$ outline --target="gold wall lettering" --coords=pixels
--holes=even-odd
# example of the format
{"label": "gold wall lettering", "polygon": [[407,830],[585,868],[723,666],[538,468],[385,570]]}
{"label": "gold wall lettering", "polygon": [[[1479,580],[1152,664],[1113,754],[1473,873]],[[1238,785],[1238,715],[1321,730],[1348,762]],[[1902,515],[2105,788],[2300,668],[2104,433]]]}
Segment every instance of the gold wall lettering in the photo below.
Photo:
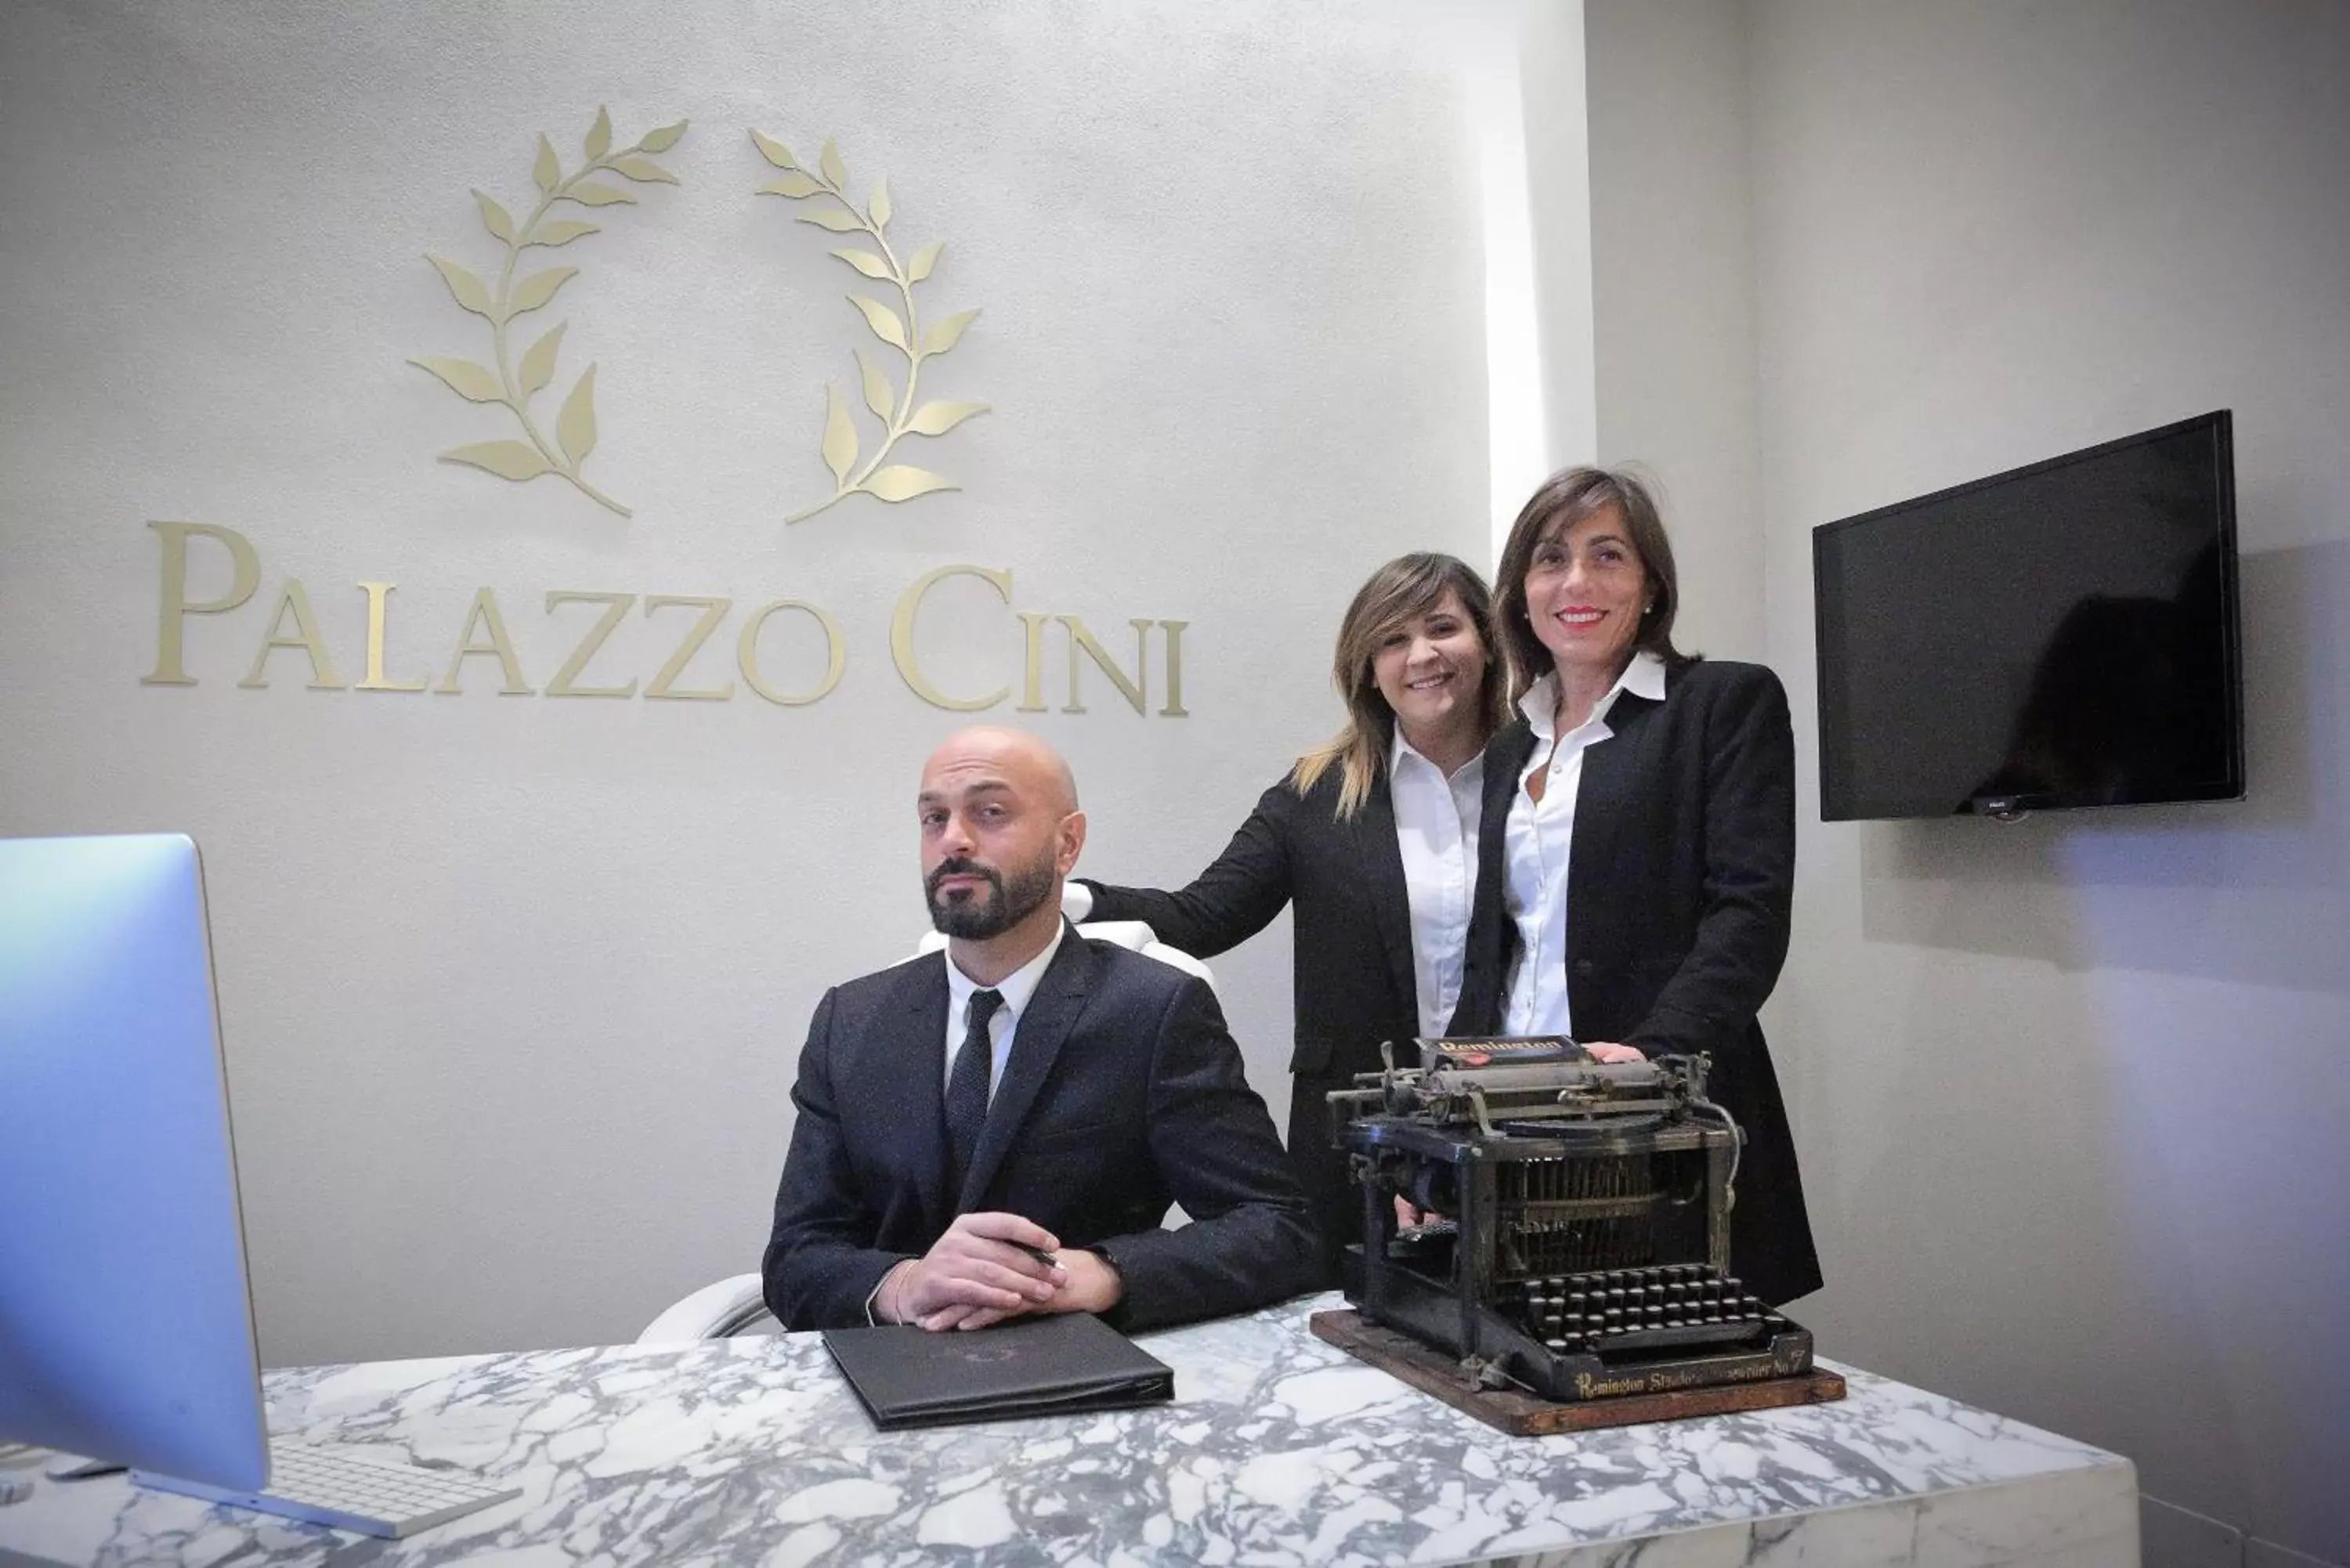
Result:
{"label": "gold wall lettering", "polygon": [[[1138,715],[1150,715],[1151,630],[1159,631],[1164,687],[1158,717],[1188,717],[1181,692],[1184,621],[1130,617],[1137,647],[1130,673],[1078,615],[1017,608],[1013,570],[956,562],[924,572],[899,597],[891,614],[888,639],[892,664],[910,692],[930,706],[962,713],[1001,706],[1013,696],[1009,681],[977,695],[949,692],[929,678],[916,653],[920,619],[932,589],[953,577],[974,577],[992,587],[1019,628],[1021,712],[1042,712],[1050,627],[1060,628],[1067,671],[1066,713],[1086,713],[1082,672],[1090,664]],[[384,577],[354,584],[366,599],[365,677],[354,689],[340,677],[304,582],[289,576],[280,585],[241,689],[266,689],[271,657],[281,651],[300,651],[310,663],[310,690],[461,695],[468,659],[493,658],[499,667],[501,696],[536,696],[494,587],[479,587],[469,602],[440,683],[388,674],[386,648],[398,583]],[[141,684],[192,688],[200,682],[185,667],[185,618],[232,613],[254,599],[261,580],[260,553],[244,535],[219,524],[153,522],[161,551],[155,662]],[[804,599],[781,597],[752,610],[735,642],[741,681],[761,699],[779,707],[804,707],[823,700],[838,686],[847,669],[848,640],[830,612]],[[588,683],[588,671],[640,596],[622,591],[557,589],[544,594],[544,609],[551,622],[571,605],[600,605],[601,612],[581,630],[544,691],[545,697],[639,697],[638,677],[613,685],[608,656],[599,683]],[[736,601],[730,596],[655,593],[640,597],[647,618],[663,610],[693,609],[698,613],[640,692],[644,699],[730,701],[736,685],[680,687],[692,660],[723,627]],[[772,683],[764,668],[761,636],[772,618],[799,613],[813,620],[825,640],[825,671],[810,690],[793,693]],[[190,540],[207,538],[226,554],[232,580],[226,592],[202,601],[188,597]]]}
{"label": "gold wall lettering", "polygon": [[1080,618],[1066,615],[1055,618],[1067,628],[1073,648],[1069,665],[1069,705],[1064,711],[1083,712],[1079,684],[1080,665],[1074,654],[1081,649],[1107,677],[1139,714],[1146,711],[1145,689],[1148,681],[1148,630],[1152,623],[1146,618],[1131,621],[1137,632],[1137,674],[1129,679]]}
{"label": "gold wall lettering", "polygon": [[[779,706],[805,706],[821,700],[837,685],[846,666],[846,644],[837,621],[824,609],[803,601],[785,599],[772,602],[754,613],[742,632],[738,648],[738,663],[746,684],[765,700]],[[785,610],[802,611],[814,618],[827,639],[827,660],[826,674],[814,691],[797,696],[784,694],[768,686],[761,675],[758,648],[759,634],[771,616]]]}
{"label": "gold wall lettering", "polygon": [[[536,691],[524,679],[517,656],[492,587],[484,587],[476,592],[442,682],[434,689],[437,694],[461,695],[460,672],[465,657],[488,653],[499,659],[503,676],[502,695],[536,695]],[[486,628],[492,640],[485,646],[473,641],[476,626]]]}
{"label": "gold wall lettering", "polygon": [[362,582],[358,585],[369,597],[369,618],[367,652],[367,673],[358,689],[368,691],[420,691],[426,689],[427,681],[421,680],[411,682],[387,680],[384,669],[384,640],[388,597],[397,586],[390,582]]}
{"label": "gold wall lettering", "polygon": [[645,614],[649,618],[659,609],[673,607],[698,607],[703,611],[677,649],[662,666],[645,693],[648,699],[726,701],[732,698],[733,688],[731,680],[723,688],[677,690],[673,684],[732,607],[732,598],[674,595],[650,595],[645,599]]}
{"label": "gold wall lettering", "polygon": [[1041,712],[1048,711],[1042,696],[1044,646],[1044,628],[1053,621],[1049,613],[1016,612],[1023,625],[1024,661],[1023,696],[1018,711],[1024,712]]}
{"label": "gold wall lettering", "polygon": [[592,626],[547,686],[546,694],[550,697],[597,697],[627,698],[634,695],[638,685],[633,675],[624,687],[580,687],[576,682],[588,662],[621,620],[636,597],[632,594],[552,589],[546,596],[546,610],[551,615],[559,604],[577,602],[603,603],[607,610]]}
{"label": "gold wall lettering", "polygon": [[1166,677],[1165,701],[1159,711],[1162,716],[1176,717],[1188,716],[1188,710],[1183,706],[1181,686],[1182,659],[1181,635],[1190,623],[1185,621],[1160,619],[1158,623],[1164,636]]}
{"label": "gold wall lettering", "polygon": [[810,518],[855,493],[893,504],[960,487],[928,469],[884,462],[903,436],[941,437],[990,405],[969,401],[915,400],[924,362],[951,350],[979,313],[975,308],[954,312],[923,327],[914,289],[931,275],[942,254],[944,241],[931,241],[902,261],[885,233],[893,214],[886,178],[877,178],[862,209],[847,194],[848,177],[834,140],[827,139],[813,171],[803,166],[786,144],[752,129],[753,141],[778,175],[758,192],[811,203],[796,219],[837,234],[862,233],[876,248],[844,246],[829,253],[864,277],[895,286],[904,315],[881,301],[856,293],[848,296],[877,339],[905,359],[904,391],[862,350],[857,353],[864,404],[882,427],[879,446],[859,466],[860,439],[848,403],[831,382],[827,385],[827,413],[818,451],[835,483],[832,495],[786,517],[787,524]]}
{"label": "gold wall lettering", "polygon": [[595,223],[549,217],[558,202],[593,208],[636,202],[628,189],[589,178],[608,171],[630,182],[677,183],[676,178],[650,156],[673,147],[688,128],[684,119],[649,132],[636,142],[615,151],[608,112],[601,108],[584,140],[582,166],[567,175],[546,134],[540,134],[532,172],[537,193],[536,203],[519,223],[495,199],[477,188],[473,192],[483,224],[506,249],[493,284],[452,260],[428,254],[459,306],[490,322],[494,366],[459,358],[427,356],[411,359],[471,402],[504,405],[515,416],[526,439],[469,443],[441,454],[442,461],[473,466],[518,483],[554,473],[624,519],[632,513],[588,481],[579,470],[598,441],[593,399],[595,363],[584,369],[559,407],[552,442],[531,412],[529,400],[552,381],[565,325],[560,321],[536,339],[515,364],[507,332],[515,317],[546,306],[578,269],[559,265],[515,279],[524,251],[534,246],[558,247],[600,231]]}
{"label": "gold wall lettering", "polygon": [[[259,583],[259,560],[251,544],[236,531],[213,524],[151,521],[147,525],[158,533],[163,549],[157,662],[141,683],[163,685],[194,685],[183,668],[184,616],[191,614],[217,614],[238,608],[253,596]],[[213,600],[198,603],[186,598],[187,542],[191,535],[206,536],[224,545],[231,553],[232,584],[228,591]]]}
{"label": "gold wall lettering", "polygon": [[[307,653],[312,668],[311,690],[341,690],[345,684],[338,675],[318,630],[307,592],[299,579],[288,578],[271,615],[267,631],[245,677],[238,683],[241,688],[264,689],[268,684],[265,667],[271,653],[281,649],[299,649]],[[290,612],[296,628],[290,635],[279,631]]]}
{"label": "gold wall lettering", "polygon": [[890,644],[893,660],[901,678],[919,698],[933,706],[954,711],[977,711],[999,705],[1010,693],[1007,686],[976,698],[956,698],[939,690],[924,676],[916,656],[914,639],[916,621],[928,593],[939,583],[953,576],[969,576],[990,583],[1009,607],[1012,597],[1010,572],[966,565],[952,565],[933,569],[919,579],[900,597],[891,619]]}

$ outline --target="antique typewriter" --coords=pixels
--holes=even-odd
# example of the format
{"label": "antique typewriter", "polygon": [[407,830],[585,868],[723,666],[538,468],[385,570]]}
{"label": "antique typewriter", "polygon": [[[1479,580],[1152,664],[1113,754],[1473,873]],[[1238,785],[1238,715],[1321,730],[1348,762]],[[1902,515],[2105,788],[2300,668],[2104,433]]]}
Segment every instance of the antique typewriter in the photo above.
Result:
{"label": "antique typewriter", "polygon": [[[1729,1223],[1742,1132],[1706,1096],[1706,1056],[1602,1064],[1566,1038],[1420,1040],[1419,1065],[1386,1068],[1329,1096],[1333,1138],[1347,1151],[1363,1199],[1366,1244],[1349,1251],[1346,1293],[1365,1318],[1456,1356],[1464,1380],[1491,1388],[1516,1386],[1553,1400],[1582,1401],[1795,1376],[1812,1370],[1812,1335],[1748,1293],[1729,1271]],[[1396,1198],[1441,1219],[1406,1230],[1397,1221]]]}

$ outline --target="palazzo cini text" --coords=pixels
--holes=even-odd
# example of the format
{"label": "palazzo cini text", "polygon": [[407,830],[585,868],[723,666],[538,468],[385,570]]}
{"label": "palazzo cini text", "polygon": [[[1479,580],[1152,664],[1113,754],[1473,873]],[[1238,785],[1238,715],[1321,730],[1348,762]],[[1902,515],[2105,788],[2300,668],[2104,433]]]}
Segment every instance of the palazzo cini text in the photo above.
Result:
{"label": "palazzo cini text", "polygon": [[[157,521],[149,523],[161,545],[156,656],[141,684],[185,687],[199,684],[186,664],[189,618],[244,612],[257,632],[239,688],[265,688],[278,666],[306,674],[310,690],[463,694],[468,681],[503,695],[725,701],[741,687],[770,703],[793,708],[818,702],[839,684],[849,659],[848,642],[833,614],[809,601],[782,597],[738,610],[732,597],[555,588],[533,607],[564,627],[565,653],[543,686],[535,685],[495,588],[477,588],[441,660],[394,670],[386,653],[395,582],[357,581],[367,608],[364,648],[336,650],[323,634],[309,592],[298,577],[283,578],[263,620],[252,608],[263,579],[259,554],[245,535],[221,524]],[[1132,661],[1122,659],[1077,616],[1017,608],[1011,569],[955,563],[926,571],[899,595],[889,621],[889,648],[896,671],[919,700],[941,709],[972,712],[1013,702],[1019,712],[1047,711],[1047,668],[1054,667],[1057,711],[1085,713],[1087,673],[1139,714],[1182,718],[1183,621],[1132,618]],[[988,585],[1019,628],[1018,689],[1003,670],[925,669],[917,652],[917,626],[932,592],[959,577]],[[607,646],[616,629],[635,617],[652,619],[674,630],[657,668],[619,670],[623,655]],[[191,547],[224,556],[230,581],[217,595],[190,597]],[[794,621],[821,642],[821,658],[779,659],[772,650]],[[733,641],[733,670],[715,683],[707,659],[688,677],[706,645]],[[416,633],[402,630],[403,646],[417,646]]]}

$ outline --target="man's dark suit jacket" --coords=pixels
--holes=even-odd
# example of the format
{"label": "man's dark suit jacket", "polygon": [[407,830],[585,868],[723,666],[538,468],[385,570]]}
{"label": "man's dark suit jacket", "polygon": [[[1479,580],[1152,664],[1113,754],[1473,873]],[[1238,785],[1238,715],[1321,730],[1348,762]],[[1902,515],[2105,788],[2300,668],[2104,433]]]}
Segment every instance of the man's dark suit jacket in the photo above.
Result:
{"label": "man's dark suit jacket", "polygon": [[1361,1200],[1347,1172],[1345,1154],[1332,1147],[1325,1096],[1330,1089],[1350,1086],[1353,1075],[1380,1069],[1379,1043],[1395,1041],[1402,1065],[1414,1061],[1410,1042],[1420,1033],[1409,900],[1387,772],[1382,767],[1360,812],[1349,822],[1335,815],[1341,774],[1334,764],[1302,798],[1286,780],[1269,788],[1218,859],[1180,891],[1162,891],[1087,882],[1095,898],[1091,919],[1144,919],[1162,941],[1201,957],[1213,957],[1258,933],[1287,905],[1294,905],[1294,1078],[1286,1147],[1327,1246],[1325,1279],[1335,1278],[1336,1248],[1361,1234]]}
{"label": "man's dark suit jacket", "polygon": [[[1018,1023],[963,1189],[948,1191],[942,1110],[948,997],[944,954],[930,954],[833,989],[816,1010],[793,1096],[797,1115],[763,1269],[768,1306],[790,1330],[863,1324],[866,1302],[889,1267],[927,1251],[959,1212],[1016,1212],[1052,1231],[1065,1248],[1097,1250],[1119,1270],[1126,1293],[1107,1320],[1131,1331],[1255,1308],[1314,1287],[1318,1243],[1263,1103],[1251,1088],[1211,991],[1198,979],[1145,956],[1067,932]],[[1192,1220],[1176,1231],[1159,1229],[1171,1200]]]}
{"label": "man's dark suit jacket", "polygon": [[[1789,941],[1794,851],[1794,759],[1787,701],[1775,674],[1759,665],[1702,660],[1669,672],[1661,703],[1622,691],[1607,716],[1612,735],[1584,753],[1570,846],[1565,965],[1574,1030],[1580,1038],[1631,1044],[1649,1054],[1711,1053],[1711,1093],[1745,1129],[1732,1220],[1732,1264],[1752,1291],[1774,1303],[1809,1293],[1822,1283],[1785,1110],[1756,1014],[1776,981]],[[1501,731],[1486,749],[1480,871],[1456,1031],[1494,1033],[1503,1022],[1516,929],[1503,908],[1506,822],[1536,738],[1523,720]]]}

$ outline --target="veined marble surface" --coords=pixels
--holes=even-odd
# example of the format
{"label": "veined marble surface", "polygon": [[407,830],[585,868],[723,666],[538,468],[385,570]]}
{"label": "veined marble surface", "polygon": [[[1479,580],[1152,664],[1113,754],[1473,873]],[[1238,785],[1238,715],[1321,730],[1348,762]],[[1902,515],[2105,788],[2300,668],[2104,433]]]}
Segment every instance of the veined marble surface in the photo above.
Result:
{"label": "veined marble surface", "polygon": [[1176,1402],[1139,1411],[882,1435],[872,1427],[813,1334],[284,1370],[266,1377],[273,1432],[347,1445],[361,1455],[463,1468],[523,1489],[522,1497],[401,1542],[376,1541],[130,1487],[126,1479],[38,1483],[30,1501],[0,1510],[0,1547],[71,1563],[495,1563],[513,1568],[649,1563],[830,1564],[1512,1564],[1515,1568],[1701,1568],[1788,1563],[2121,1567],[2137,1563],[2136,1474],[2121,1458],[1870,1374],[1848,1371],[1850,1397],[1835,1404],[1544,1438],[1509,1438],[1311,1337],[1306,1314],[1345,1304],[1327,1295],[1142,1340],[1176,1371]]}

